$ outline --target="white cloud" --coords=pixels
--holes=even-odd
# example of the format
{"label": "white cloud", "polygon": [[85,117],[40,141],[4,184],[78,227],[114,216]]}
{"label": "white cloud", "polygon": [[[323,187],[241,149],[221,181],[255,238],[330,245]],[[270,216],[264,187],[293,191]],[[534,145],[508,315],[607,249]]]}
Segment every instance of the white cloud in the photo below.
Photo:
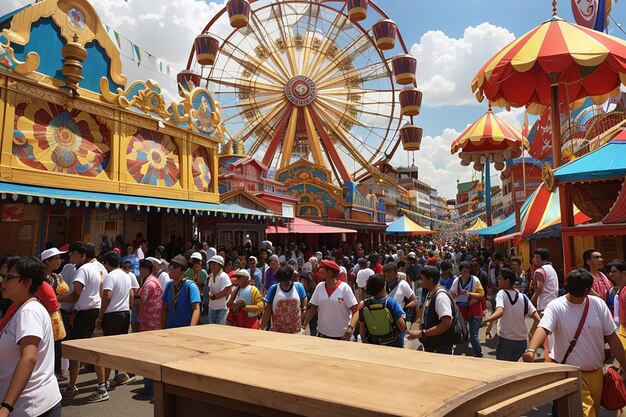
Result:
{"label": "white cloud", "polygon": [[18,0],[5,0],[0,3],[0,16],[3,16],[15,10],[28,4],[32,3],[32,1]]}
{"label": "white cloud", "polygon": [[484,63],[503,47],[515,38],[511,32],[504,28],[487,23],[483,23],[477,26],[466,28],[461,39],[451,38],[441,31],[429,31],[422,36],[419,43],[414,44],[411,48],[411,52],[418,60],[417,82],[424,94],[424,106],[463,105],[473,105],[478,104],[470,89],[471,80]]}
{"label": "white cloud", "polygon": [[[167,99],[177,99],[175,78],[176,72],[186,68],[188,58],[195,38],[218,11],[223,8],[226,1],[218,3],[199,0],[153,0],[149,1],[139,0],[90,0],[100,16],[102,22],[120,34],[122,38],[122,50],[124,55],[132,56],[131,46],[126,44],[130,41],[148,53],[169,63],[174,70],[168,79],[156,70],[156,64],[149,70],[150,64],[139,66],[129,58],[123,56],[123,72],[128,78],[129,83],[138,80],[154,79],[160,84]],[[34,2],[27,0],[1,0],[0,5],[0,16]],[[227,17],[219,20],[213,29],[219,35],[223,36],[230,31]]]}

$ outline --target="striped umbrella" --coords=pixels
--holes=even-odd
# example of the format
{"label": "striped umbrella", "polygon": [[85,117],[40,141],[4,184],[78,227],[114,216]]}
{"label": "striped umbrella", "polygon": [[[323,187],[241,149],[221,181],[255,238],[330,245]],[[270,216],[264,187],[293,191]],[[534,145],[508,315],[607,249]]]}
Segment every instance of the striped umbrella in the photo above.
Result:
{"label": "striped umbrella", "polygon": [[509,44],[489,60],[474,77],[471,88],[480,102],[485,96],[494,104],[507,107],[519,107],[526,106],[530,112],[537,114],[547,105],[551,105],[552,137],[554,167],[560,166],[560,117],[558,104],[564,99],[571,105],[588,97],[596,104],[602,103],[610,97],[616,97],[620,91],[620,84],[626,81],[626,42],[614,37],[564,21],[557,16],[555,7],[552,18]]}
{"label": "striped umbrella", "polygon": [[516,128],[504,120],[493,114],[491,107],[489,107],[489,111],[462,132],[451,144],[451,150],[452,154],[461,151],[459,155],[462,165],[467,166],[470,162],[474,162],[474,168],[479,171],[483,169],[484,165],[483,160],[487,158],[495,162],[495,166],[497,170],[504,170],[504,161],[512,157],[515,158],[521,156],[522,144],[528,148],[528,143],[523,137],[521,132]]}

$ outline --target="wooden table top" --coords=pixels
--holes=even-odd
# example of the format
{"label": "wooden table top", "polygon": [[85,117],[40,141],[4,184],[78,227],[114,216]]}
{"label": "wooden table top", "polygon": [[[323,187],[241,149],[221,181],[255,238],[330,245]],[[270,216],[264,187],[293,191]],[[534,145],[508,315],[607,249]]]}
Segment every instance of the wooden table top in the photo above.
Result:
{"label": "wooden table top", "polygon": [[299,335],[290,335],[215,325],[198,326],[63,342],[63,356],[69,358],[138,374],[164,383],[297,414],[315,416],[328,414],[330,406],[335,415],[347,416],[372,415],[406,416],[425,415],[475,415],[475,411],[469,412],[468,403],[475,403],[472,410],[479,410],[524,392],[578,375],[578,367],[539,363],[517,363],[429,353],[357,343],[344,342]]}

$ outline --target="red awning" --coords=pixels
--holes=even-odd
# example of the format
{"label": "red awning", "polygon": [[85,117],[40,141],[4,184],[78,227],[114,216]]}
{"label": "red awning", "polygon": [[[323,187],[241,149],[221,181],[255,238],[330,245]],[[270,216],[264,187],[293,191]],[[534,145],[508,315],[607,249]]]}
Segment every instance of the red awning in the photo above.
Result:
{"label": "red awning", "polygon": [[289,229],[283,226],[274,225],[270,225],[266,227],[266,234],[285,234],[289,233]]}
{"label": "red awning", "polygon": [[269,226],[265,229],[267,234],[286,234],[290,233],[305,234],[328,234],[351,233],[357,233],[356,230],[342,228],[336,227],[326,226],[296,217],[286,226]]}
{"label": "red awning", "polygon": [[626,181],[625,181],[617,199],[610,211],[605,217],[601,222],[607,224],[616,223],[621,223],[626,222]]}

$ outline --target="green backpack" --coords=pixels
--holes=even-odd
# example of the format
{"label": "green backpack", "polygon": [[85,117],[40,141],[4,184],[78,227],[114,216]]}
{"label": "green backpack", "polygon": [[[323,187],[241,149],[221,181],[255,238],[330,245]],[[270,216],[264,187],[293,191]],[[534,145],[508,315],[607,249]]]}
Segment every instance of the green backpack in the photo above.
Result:
{"label": "green backpack", "polygon": [[393,346],[401,347],[402,343],[399,333],[395,325],[391,312],[387,306],[388,296],[381,302],[374,302],[374,298],[370,297],[364,301],[364,306],[362,311],[368,334],[368,341],[373,344]]}

